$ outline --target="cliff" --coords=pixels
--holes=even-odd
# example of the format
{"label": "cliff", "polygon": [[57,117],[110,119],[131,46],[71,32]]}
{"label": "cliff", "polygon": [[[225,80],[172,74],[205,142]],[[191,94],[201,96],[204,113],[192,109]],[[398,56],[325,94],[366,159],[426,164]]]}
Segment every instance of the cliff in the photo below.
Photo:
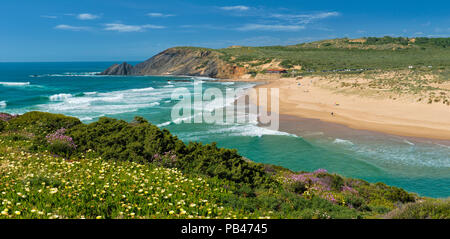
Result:
{"label": "cliff", "polygon": [[110,67],[100,74],[105,75],[127,75],[131,74],[133,67],[133,66],[125,62],[121,64],[115,64]]}
{"label": "cliff", "polygon": [[246,72],[244,68],[232,65],[220,59],[221,53],[216,51],[202,48],[182,47],[171,48],[164,51],[143,62],[133,66],[127,63],[115,64],[110,67],[100,74],[103,75],[181,75],[200,76],[218,78],[233,78],[238,77]]}

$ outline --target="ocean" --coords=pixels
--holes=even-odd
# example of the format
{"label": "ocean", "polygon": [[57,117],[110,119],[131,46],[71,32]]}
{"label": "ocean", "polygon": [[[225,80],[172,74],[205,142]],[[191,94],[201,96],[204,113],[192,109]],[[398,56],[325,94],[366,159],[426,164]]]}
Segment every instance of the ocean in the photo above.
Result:
{"label": "ocean", "polygon": [[[130,121],[136,116],[142,116],[159,127],[166,128],[185,142],[198,141],[205,143],[217,142],[219,146],[237,149],[240,154],[254,161],[279,165],[298,171],[311,171],[321,168],[346,176],[364,179],[370,182],[383,182],[389,185],[401,187],[422,196],[439,197],[450,197],[450,141],[443,141],[396,136],[348,128],[344,126],[308,119],[302,119],[289,116],[281,116],[280,131],[275,131],[260,127],[256,121],[226,124],[220,123],[179,123],[171,118],[171,111],[177,101],[171,99],[173,89],[183,87],[192,92],[196,84],[202,84],[203,88],[214,87],[224,91],[228,88],[239,89],[249,89],[255,83],[218,81],[214,79],[198,77],[144,76],[101,76],[95,75],[110,66],[113,62],[67,62],[63,63],[0,63],[0,112],[20,114],[33,110],[64,114],[76,117],[86,123],[92,122],[104,116]],[[216,104],[206,104],[211,110],[218,109]],[[236,99],[228,98],[226,102],[231,103]]]}

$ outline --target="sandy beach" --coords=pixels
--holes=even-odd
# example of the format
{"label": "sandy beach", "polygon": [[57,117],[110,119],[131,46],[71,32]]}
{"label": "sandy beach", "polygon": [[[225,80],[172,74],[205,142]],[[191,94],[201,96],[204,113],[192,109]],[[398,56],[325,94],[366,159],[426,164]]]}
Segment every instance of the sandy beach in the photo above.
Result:
{"label": "sandy beach", "polygon": [[278,88],[281,96],[279,100],[280,106],[280,114],[290,115],[305,118],[318,119],[327,122],[342,124],[351,128],[373,131],[396,135],[446,140],[450,140],[450,107],[443,104],[429,104],[416,101],[407,97],[399,99],[390,99],[387,97],[382,97],[364,96],[364,92],[353,94],[339,92],[339,89],[333,90],[322,82],[320,78],[316,77],[305,77],[301,79],[291,78],[274,78],[270,79],[250,79],[248,78],[238,79],[240,81],[258,81],[266,83],[259,85],[255,88]]}

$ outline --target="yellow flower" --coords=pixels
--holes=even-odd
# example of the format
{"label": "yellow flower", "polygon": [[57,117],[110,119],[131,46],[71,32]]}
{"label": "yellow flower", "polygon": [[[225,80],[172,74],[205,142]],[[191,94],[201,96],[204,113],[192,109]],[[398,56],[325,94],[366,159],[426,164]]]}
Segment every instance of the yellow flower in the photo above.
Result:
{"label": "yellow flower", "polygon": [[102,216],[97,216],[96,219],[102,219]]}
{"label": "yellow flower", "polygon": [[17,215],[20,215],[22,213],[19,211],[15,211],[16,216]]}

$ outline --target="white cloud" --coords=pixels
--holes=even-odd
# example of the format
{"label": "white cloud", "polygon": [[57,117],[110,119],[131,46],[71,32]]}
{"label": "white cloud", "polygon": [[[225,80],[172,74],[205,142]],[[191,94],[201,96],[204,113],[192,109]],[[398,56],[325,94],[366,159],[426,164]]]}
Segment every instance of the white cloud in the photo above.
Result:
{"label": "white cloud", "polygon": [[57,16],[47,15],[42,15],[39,17],[43,18],[54,19],[59,18]]}
{"label": "white cloud", "polygon": [[341,13],[333,11],[335,12],[324,12],[312,14],[272,14],[271,17],[274,18],[281,19],[292,22],[303,24],[307,24],[312,22],[313,21],[327,18],[332,17],[340,16],[340,14]]}
{"label": "white cloud", "polygon": [[154,17],[171,17],[176,15],[173,14],[168,14],[158,13],[152,12],[154,13],[148,13],[147,16]]}
{"label": "white cloud", "polygon": [[257,24],[247,24],[243,26],[236,29],[242,31],[244,31],[260,30],[261,31],[296,31],[304,29],[306,27],[299,25],[280,25],[282,24],[277,25]]}
{"label": "white cloud", "polygon": [[234,10],[241,11],[245,11],[249,10],[249,7],[241,5],[236,5],[238,6],[228,6],[220,7],[220,9],[230,11]]}
{"label": "white cloud", "polygon": [[119,23],[112,23],[108,24],[104,24],[107,26],[103,29],[108,31],[127,32],[141,32],[145,30],[146,29],[161,29],[165,28],[164,26],[152,25],[149,24],[145,25],[127,25]]}
{"label": "white cloud", "polygon": [[89,27],[79,26],[74,26],[62,24],[55,26],[55,29],[63,30],[78,31],[89,30]]}
{"label": "white cloud", "polygon": [[97,15],[92,14],[88,13],[81,13],[83,14],[78,14],[77,17],[78,19],[83,20],[93,20],[99,18],[99,16]]}

